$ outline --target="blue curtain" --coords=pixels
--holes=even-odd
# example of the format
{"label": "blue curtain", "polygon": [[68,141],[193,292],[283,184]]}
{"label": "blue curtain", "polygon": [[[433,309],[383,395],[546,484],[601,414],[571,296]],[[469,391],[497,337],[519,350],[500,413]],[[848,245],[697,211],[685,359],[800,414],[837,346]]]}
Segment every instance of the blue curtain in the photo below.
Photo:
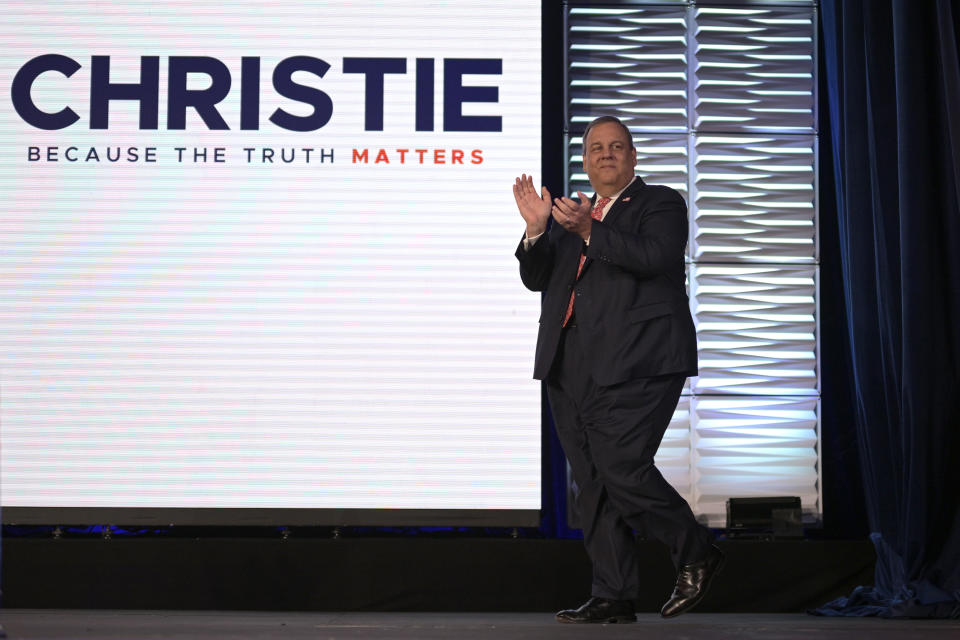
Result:
{"label": "blue curtain", "polygon": [[821,0],[824,65],[829,121],[827,127],[836,191],[836,218],[820,222],[837,225],[844,318],[822,320],[844,323],[847,354],[824,354],[824,358],[846,357],[850,391],[868,519],[878,559],[874,587],[864,587],[815,611],[825,615],[878,615],[888,617],[960,617],[960,181],[960,65],[957,42],[960,31],[960,8],[950,0]]}

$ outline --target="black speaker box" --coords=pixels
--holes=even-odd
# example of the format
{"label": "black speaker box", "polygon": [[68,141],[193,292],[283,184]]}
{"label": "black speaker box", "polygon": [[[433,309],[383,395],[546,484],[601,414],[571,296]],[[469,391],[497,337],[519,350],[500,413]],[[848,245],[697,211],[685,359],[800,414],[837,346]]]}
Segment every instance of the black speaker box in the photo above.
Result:
{"label": "black speaker box", "polygon": [[802,537],[803,533],[801,502],[800,497],[787,496],[783,497],[764,497],[730,498],[726,502],[727,520],[727,529],[731,534],[756,535],[771,534],[782,537]]}

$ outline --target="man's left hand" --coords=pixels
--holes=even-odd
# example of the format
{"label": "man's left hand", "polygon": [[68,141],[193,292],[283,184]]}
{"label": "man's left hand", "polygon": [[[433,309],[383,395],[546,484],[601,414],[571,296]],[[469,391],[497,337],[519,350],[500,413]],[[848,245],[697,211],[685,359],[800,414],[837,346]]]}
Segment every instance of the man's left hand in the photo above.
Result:
{"label": "man's left hand", "polygon": [[552,215],[555,221],[570,232],[578,235],[586,242],[590,237],[593,220],[591,216],[591,206],[590,199],[583,193],[578,191],[579,202],[566,197],[555,198],[552,209]]}

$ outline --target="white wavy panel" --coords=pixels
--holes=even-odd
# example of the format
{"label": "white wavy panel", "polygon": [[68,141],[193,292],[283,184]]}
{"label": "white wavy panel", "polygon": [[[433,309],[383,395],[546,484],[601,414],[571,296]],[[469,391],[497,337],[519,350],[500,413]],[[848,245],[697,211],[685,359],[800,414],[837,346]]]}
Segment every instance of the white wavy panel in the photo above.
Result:
{"label": "white wavy panel", "polygon": [[730,497],[800,496],[805,515],[813,516],[820,513],[820,476],[818,464],[819,440],[819,398],[761,397],[693,397],[691,404],[692,432],[692,472],[694,483],[694,512],[707,516],[710,526],[725,526],[725,502]]}
{"label": "white wavy panel", "polygon": [[[679,191],[688,202],[688,143],[686,135],[646,135],[633,132],[634,143],[637,150],[637,164],[635,170],[648,184],[657,184],[669,186]],[[568,193],[575,195],[578,189],[592,195],[593,191],[582,165],[583,160],[582,137],[572,137],[568,148],[569,174]]]}
{"label": "white wavy panel", "polygon": [[616,115],[632,128],[684,131],[688,128],[687,97],[687,32],[684,7],[595,8],[571,8],[569,16],[569,62],[570,128],[579,132],[587,122],[599,115]]}
{"label": "white wavy panel", "polygon": [[742,136],[698,135],[695,140],[694,157],[694,218],[693,255],[696,262],[768,262],[811,263],[816,260],[815,197],[815,138],[811,136]]}
{"label": "white wavy panel", "polygon": [[692,499],[691,472],[691,448],[690,409],[691,397],[682,395],[655,457],[655,464],[665,478],[688,502]]}
{"label": "white wavy panel", "polygon": [[694,394],[818,395],[815,303],[817,266],[791,267],[771,265],[741,266],[707,265],[694,265],[691,281],[692,301],[698,335],[700,376],[694,381]]}
{"label": "white wavy panel", "polygon": [[812,7],[781,7],[720,8],[713,7],[696,9],[695,126],[700,131],[742,131],[769,130],[788,132],[812,132],[814,128],[814,15]]}
{"label": "white wavy panel", "polygon": [[[689,245],[687,248],[687,263],[685,266],[685,291],[687,296],[691,314],[695,318],[695,313],[691,291],[691,273],[692,265],[689,261]],[[688,377],[685,381],[682,393],[685,396],[691,394],[691,383],[695,378]]]}

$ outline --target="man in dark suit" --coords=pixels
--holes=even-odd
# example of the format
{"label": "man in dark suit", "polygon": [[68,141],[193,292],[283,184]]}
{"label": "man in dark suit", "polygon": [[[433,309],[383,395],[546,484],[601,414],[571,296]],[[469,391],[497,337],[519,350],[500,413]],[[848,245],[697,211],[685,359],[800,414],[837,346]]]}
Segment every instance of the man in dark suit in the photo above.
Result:
{"label": "man in dark suit", "polygon": [[638,597],[640,579],[633,528],[667,543],[679,572],[675,589],[660,613],[670,618],[697,605],[723,561],[723,553],[711,544],[708,530],[697,523],[687,503],[664,479],[654,465],[654,457],[677,404],[686,377],[697,373],[696,335],[686,296],[684,259],[688,230],[686,206],[680,194],[668,187],[648,185],[635,175],[636,153],[629,130],[616,118],[604,116],[589,124],[584,135],[583,166],[596,193],[594,200],[579,192],[579,201],[564,197],[553,199],[544,186],[539,194],[526,174],[516,180],[513,193],[527,228],[516,254],[523,283],[531,290],[544,292],[533,376],[545,381],[557,432],[573,472],[586,549],[593,565],[592,597],[581,607],[557,613],[560,622],[624,622],[636,620],[633,601]]}

